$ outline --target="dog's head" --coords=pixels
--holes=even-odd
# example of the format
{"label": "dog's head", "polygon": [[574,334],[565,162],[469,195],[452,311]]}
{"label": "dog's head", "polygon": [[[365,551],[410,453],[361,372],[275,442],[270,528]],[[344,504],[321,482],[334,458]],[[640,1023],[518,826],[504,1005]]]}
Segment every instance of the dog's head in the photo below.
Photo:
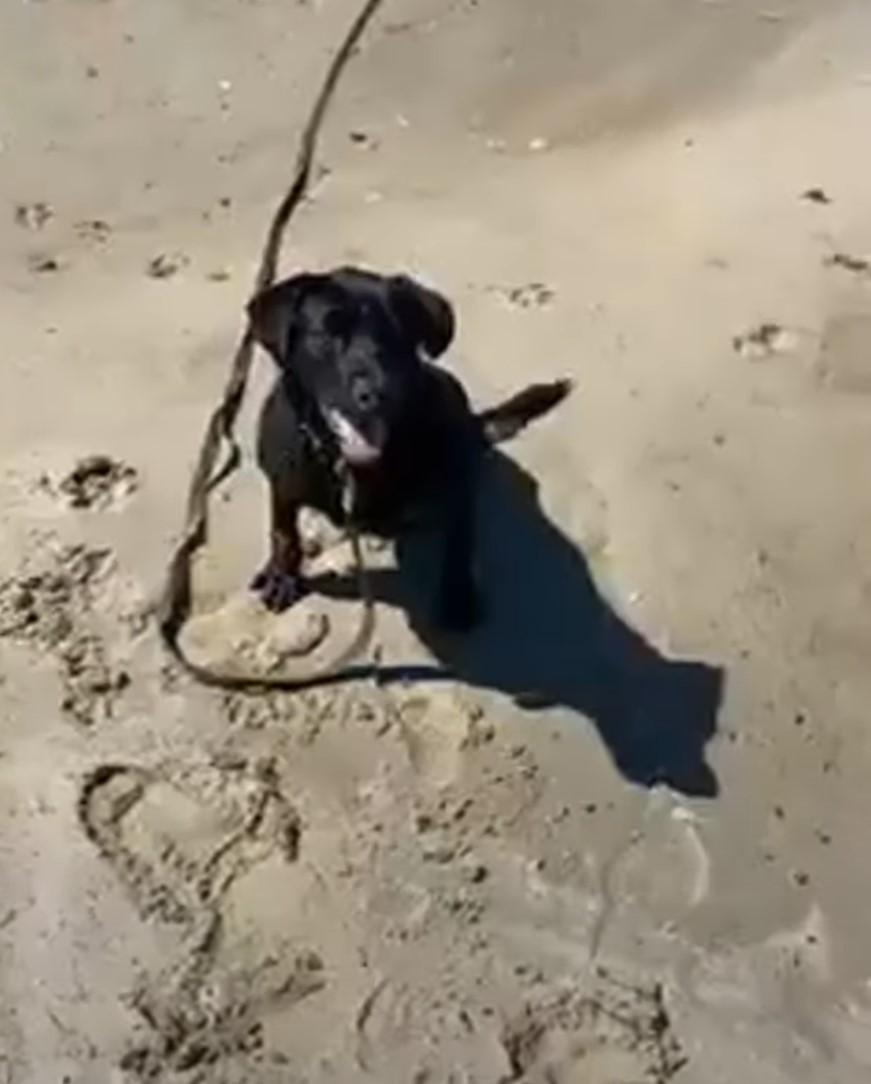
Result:
{"label": "dog's head", "polygon": [[290,371],[306,394],[310,395],[336,439],[345,460],[356,467],[377,462],[415,384],[423,356],[431,360],[446,351],[454,336],[454,313],[446,299],[405,276],[385,277],[351,267],[327,273],[298,275],[263,291],[249,302],[248,312],[254,336],[284,370]]}

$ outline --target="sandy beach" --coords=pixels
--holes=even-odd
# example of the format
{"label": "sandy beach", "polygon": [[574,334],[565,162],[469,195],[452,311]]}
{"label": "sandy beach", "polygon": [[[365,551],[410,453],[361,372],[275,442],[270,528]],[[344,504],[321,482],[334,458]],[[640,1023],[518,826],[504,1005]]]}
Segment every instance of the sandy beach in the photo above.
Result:
{"label": "sandy beach", "polygon": [[[154,609],[205,420],[225,381],[269,218],[290,176],[299,130],[357,0],[6,0],[0,11],[0,912],[0,1084],[842,1084],[871,1080],[871,789],[871,493],[866,470],[871,436],[871,5],[848,0],[387,0],[348,69],[323,132],[315,181],[284,248],[284,272],[350,263],[419,275],[453,300],[459,334],[446,360],[482,407],[532,381],[572,377],[570,400],[503,449],[485,478],[480,507],[486,622],[465,640],[422,632],[390,551],[366,542],[378,604],[377,653],[385,666],[449,667],[451,680],[363,681],[291,695],[243,696],[204,689],[170,663],[155,634]],[[266,490],[250,455],[255,414],[273,371],[260,355],[242,418],[246,463],[214,500],[214,530],[199,565],[192,642],[215,657],[281,657],[312,630],[340,640],[359,618],[353,590],[315,594],[279,619],[262,613],[246,587],[266,547]],[[311,520],[325,571],[347,569],[347,545]]]}

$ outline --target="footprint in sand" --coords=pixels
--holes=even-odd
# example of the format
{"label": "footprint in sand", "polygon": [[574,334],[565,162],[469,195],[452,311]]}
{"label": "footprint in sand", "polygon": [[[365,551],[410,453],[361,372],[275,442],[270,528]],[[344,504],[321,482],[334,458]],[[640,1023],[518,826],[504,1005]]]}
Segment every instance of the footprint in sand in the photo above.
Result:
{"label": "footprint in sand", "polygon": [[47,481],[46,485],[56,493],[58,497],[73,509],[105,510],[118,504],[137,490],[139,483],[138,474],[134,468],[105,454],[91,454],[78,460],[70,471],[54,483]]}
{"label": "footprint in sand", "polygon": [[38,552],[18,574],[0,582],[0,636],[29,646],[56,658],[63,690],[60,708],[66,716],[85,726],[90,726],[113,716],[117,702],[130,683],[130,677],[117,652],[117,642],[109,643],[105,618],[101,616],[111,590],[118,587],[114,557],[108,550],[77,545],[58,547],[53,543]]}
{"label": "footprint in sand", "polygon": [[326,646],[330,631],[330,621],[326,614],[317,609],[314,601],[306,599],[277,616],[268,612],[254,595],[246,591],[232,596],[218,609],[192,617],[183,633],[185,647],[200,664],[227,674],[281,674],[298,659],[305,668],[319,665],[314,655],[318,648]]}
{"label": "footprint in sand", "polygon": [[397,714],[400,724],[400,731],[410,765],[419,778],[437,789],[449,786],[457,781],[463,772],[465,751],[475,745],[484,743],[492,736],[475,705],[465,701],[461,695],[451,689],[436,689],[423,694],[412,695],[398,704]]}
{"label": "footprint in sand", "polygon": [[587,991],[568,986],[543,993],[505,1024],[500,1038],[510,1069],[505,1081],[527,1084],[613,1084],[617,1081],[645,1081],[651,1084],[668,1084],[687,1063],[675,1034],[661,985],[643,986],[621,980],[601,969]]}

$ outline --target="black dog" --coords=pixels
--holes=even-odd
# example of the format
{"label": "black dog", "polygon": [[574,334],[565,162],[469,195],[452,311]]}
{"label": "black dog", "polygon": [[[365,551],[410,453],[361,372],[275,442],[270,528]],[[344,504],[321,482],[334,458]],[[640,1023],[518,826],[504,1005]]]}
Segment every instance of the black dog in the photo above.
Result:
{"label": "black dog", "polygon": [[[531,386],[496,407],[476,415],[459,380],[431,363],[453,342],[455,317],[448,300],[405,276],[388,277],[349,267],[322,274],[301,274],[261,292],[247,306],[253,334],[277,362],[281,374],[261,411],[257,459],[269,482],[271,494],[271,546],[269,560],[252,584],[271,610],[289,607],[305,591],[297,516],[302,505],[317,509],[341,527],[351,518],[360,529],[389,537],[415,520],[415,510],[434,509],[443,541],[436,618],[440,626],[460,631],[472,627],[479,614],[474,576],[475,496],[479,462],[489,446],[512,436],[559,403],[571,390],[568,380]],[[354,507],[344,507],[342,471],[353,474]]]}

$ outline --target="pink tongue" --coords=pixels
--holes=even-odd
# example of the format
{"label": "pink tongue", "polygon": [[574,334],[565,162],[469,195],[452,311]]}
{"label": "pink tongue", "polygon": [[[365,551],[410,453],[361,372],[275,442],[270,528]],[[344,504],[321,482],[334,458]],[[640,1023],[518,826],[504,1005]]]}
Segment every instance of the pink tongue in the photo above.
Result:
{"label": "pink tongue", "polygon": [[341,446],[344,457],[351,463],[357,465],[363,465],[371,463],[377,460],[379,456],[378,450],[373,446],[365,442],[357,443],[352,445],[342,442]]}
{"label": "pink tongue", "polygon": [[379,449],[367,440],[351,422],[338,412],[332,411],[330,417],[330,422],[339,441],[343,455],[352,464],[366,464],[375,461],[380,455]]}

